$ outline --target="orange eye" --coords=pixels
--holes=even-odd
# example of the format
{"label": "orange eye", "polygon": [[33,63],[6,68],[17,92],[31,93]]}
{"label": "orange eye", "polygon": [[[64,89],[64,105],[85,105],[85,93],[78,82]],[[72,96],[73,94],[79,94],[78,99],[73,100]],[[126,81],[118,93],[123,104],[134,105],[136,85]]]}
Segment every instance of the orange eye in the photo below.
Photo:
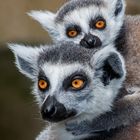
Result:
{"label": "orange eye", "polygon": [[81,89],[84,85],[84,80],[78,79],[76,79],[72,81],[72,85],[71,83],[73,89]]}
{"label": "orange eye", "polygon": [[48,83],[44,80],[39,80],[38,85],[41,90],[46,90],[48,87]]}
{"label": "orange eye", "polygon": [[97,29],[101,29],[105,28],[106,24],[105,21],[101,20],[100,20],[96,22],[95,26]]}
{"label": "orange eye", "polygon": [[68,31],[67,35],[70,37],[76,37],[78,34],[79,33],[75,30],[70,30],[72,31]]}

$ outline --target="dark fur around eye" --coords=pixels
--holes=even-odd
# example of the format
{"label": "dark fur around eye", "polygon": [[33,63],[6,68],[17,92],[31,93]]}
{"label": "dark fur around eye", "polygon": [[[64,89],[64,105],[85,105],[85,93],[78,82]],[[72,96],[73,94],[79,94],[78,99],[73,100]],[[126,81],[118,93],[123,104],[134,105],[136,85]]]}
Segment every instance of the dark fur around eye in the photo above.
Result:
{"label": "dark fur around eye", "polygon": [[72,81],[76,79],[80,79],[84,81],[84,85],[80,90],[81,90],[89,83],[89,79],[88,78],[84,72],[76,72],[66,78],[63,83],[64,90],[69,90],[80,91],[78,90],[80,89],[76,90],[72,89],[71,86]]}
{"label": "dark fur around eye", "polygon": [[41,80],[42,80],[46,81],[48,85],[47,89],[43,89],[45,90],[39,88],[40,87],[38,87],[40,90],[40,91],[44,92],[48,90],[49,90],[50,86],[50,83],[48,79],[45,75],[44,72],[41,71],[38,76],[38,81]]}
{"label": "dark fur around eye", "polygon": [[81,32],[81,27],[77,25],[68,25],[68,27],[66,29],[66,34],[69,38],[71,36],[68,35],[70,31],[76,31],[78,36]]}
{"label": "dark fur around eye", "polygon": [[106,21],[103,17],[99,16],[99,17],[94,18],[96,19],[91,19],[89,24],[90,28],[94,29],[98,29],[96,27],[96,23],[99,21],[103,21],[105,24],[104,28],[100,29],[97,30],[101,30],[105,29],[106,25]]}

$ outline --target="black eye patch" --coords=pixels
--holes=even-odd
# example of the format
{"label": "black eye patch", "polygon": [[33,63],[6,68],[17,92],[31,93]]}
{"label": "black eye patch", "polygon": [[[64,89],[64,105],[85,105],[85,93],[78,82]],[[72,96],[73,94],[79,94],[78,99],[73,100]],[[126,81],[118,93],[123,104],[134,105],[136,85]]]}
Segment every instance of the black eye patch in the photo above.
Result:
{"label": "black eye patch", "polygon": [[81,33],[81,29],[80,26],[76,25],[69,25],[66,29],[66,35],[70,38],[74,38],[75,37]]}
{"label": "black eye patch", "polygon": [[48,79],[45,75],[43,71],[40,71],[39,75],[38,76],[38,87],[40,90],[40,91],[44,92],[48,90],[49,90],[50,84],[49,80]]}
{"label": "black eye patch", "polygon": [[[89,80],[85,73],[81,71],[82,72],[76,72],[66,78],[63,83],[63,86],[65,90],[73,90],[77,91],[83,89],[87,84]],[[75,89],[77,88],[73,89],[72,86],[72,82],[75,80],[79,80],[83,82],[83,84],[81,88],[80,88]]]}
{"label": "black eye patch", "polygon": [[94,18],[96,19],[91,19],[90,23],[89,24],[90,28],[95,29],[101,30],[105,29],[106,25],[106,21],[103,17],[99,16],[99,17]]}

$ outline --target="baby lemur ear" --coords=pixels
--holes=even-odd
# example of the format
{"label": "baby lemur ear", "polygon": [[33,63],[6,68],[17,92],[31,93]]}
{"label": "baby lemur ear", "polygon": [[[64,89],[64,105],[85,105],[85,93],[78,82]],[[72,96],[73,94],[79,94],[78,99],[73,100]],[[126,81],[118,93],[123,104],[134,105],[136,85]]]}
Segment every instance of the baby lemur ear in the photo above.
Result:
{"label": "baby lemur ear", "polygon": [[52,37],[53,38],[55,38],[56,35],[58,37],[59,36],[58,33],[56,26],[55,21],[56,14],[53,13],[49,11],[37,11],[33,10],[28,13],[27,14],[35,20],[39,22],[45,30],[47,30]]}
{"label": "baby lemur ear", "polygon": [[115,8],[114,15],[117,16],[122,12],[124,13],[125,9],[125,0],[117,0],[116,5],[115,3]]}
{"label": "baby lemur ear", "polygon": [[120,15],[124,16],[123,15],[125,11],[125,9],[126,3],[125,5],[125,0],[104,0],[108,3],[108,7],[112,9],[111,12],[113,12],[114,16],[116,16],[116,17]]}
{"label": "baby lemur ear", "polygon": [[37,48],[27,47],[23,45],[13,44],[8,44],[9,47],[12,52],[14,53],[15,57],[15,61],[16,65],[21,73],[32,79],[34,79],[34,78],[37,73],[37,61],[39,54],[41,50],[42,49]]}

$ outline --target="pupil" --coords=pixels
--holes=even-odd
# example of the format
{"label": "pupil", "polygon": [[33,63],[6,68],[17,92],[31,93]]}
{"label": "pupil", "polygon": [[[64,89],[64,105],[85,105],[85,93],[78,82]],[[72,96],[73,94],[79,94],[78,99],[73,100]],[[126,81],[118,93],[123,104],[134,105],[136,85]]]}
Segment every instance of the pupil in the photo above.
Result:
{"label": "pupil", "polygon": [[102,22],[97,23],[100,25],[102,25]]}
{"label": "pupil", "polygon": [[73,36],[75,32],[73,31],[71,33]]}

